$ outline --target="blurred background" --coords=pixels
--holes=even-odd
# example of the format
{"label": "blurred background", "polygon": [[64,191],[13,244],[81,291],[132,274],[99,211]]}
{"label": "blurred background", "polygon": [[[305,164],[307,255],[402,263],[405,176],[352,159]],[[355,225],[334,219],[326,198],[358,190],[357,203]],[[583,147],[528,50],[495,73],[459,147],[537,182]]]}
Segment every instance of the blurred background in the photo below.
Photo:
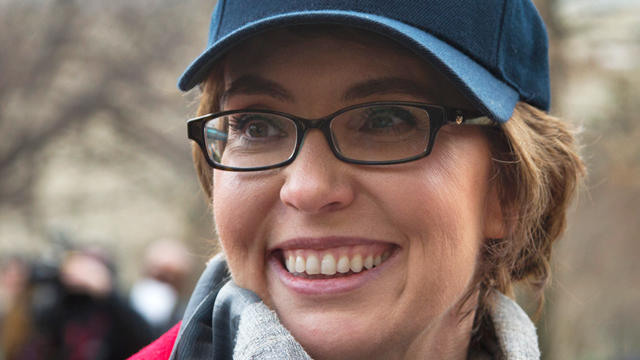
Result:
{"label": "blurred background", "polygon": [[[161,331],[178,315],[198,273],[214,250],[211,216],[193,172],[185,120],[195,114],[197,90],[182,95],[175,86],[178,75],[204,47],[213,0],[109,0],[0,0],[0,322],[0,327],[17,320],[6,310],[26,286],[33,286],[28,298],[34,302],[38,291],[56,295],[60,302],[93,300],[83,319],[61,318],[53,331],[74,334],[78,324],[93,324],[94,334],[117,333],[119,317],[105,314],[125,314],[136,309],[158,309],[154,314],[138,310],[140,320],[149,325],[141,343]],[[553,103],[552,113],[578,126],[590,175],[571,210],[568,233],[555,246],[553,283],[547,293],[547,304],[539,325],[544,359],[640,359],[640,165],[640,0],[535,0],[550,32]],[[17,343],[13,337],[0,330],[2,344]],[[46,313],[60,304],[37,304]],[[171,299],[160,303],[144,303],[149,298]]]}

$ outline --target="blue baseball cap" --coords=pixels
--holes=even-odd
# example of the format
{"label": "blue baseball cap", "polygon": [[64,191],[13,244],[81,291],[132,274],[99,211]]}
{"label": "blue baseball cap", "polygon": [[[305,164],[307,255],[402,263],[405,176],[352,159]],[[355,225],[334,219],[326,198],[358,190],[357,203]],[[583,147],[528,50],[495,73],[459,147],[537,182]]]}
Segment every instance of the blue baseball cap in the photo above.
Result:
{"label": "blue baseball cap", "polygon": [[518,101],[523,101],[548,112],[550,105],[550,93],[547,34],[544,24],[531,0],[274,0],[219,0],[212,14],[207,49],[188,66],[177,84],[180,90],[187,91],[205,80],[216,60],[237,44],[259,33],[281,27],[310,24],[333,24],[359,28],[383,35],[405,46],[443,72],[482,113],[503,124],[510,118]]}

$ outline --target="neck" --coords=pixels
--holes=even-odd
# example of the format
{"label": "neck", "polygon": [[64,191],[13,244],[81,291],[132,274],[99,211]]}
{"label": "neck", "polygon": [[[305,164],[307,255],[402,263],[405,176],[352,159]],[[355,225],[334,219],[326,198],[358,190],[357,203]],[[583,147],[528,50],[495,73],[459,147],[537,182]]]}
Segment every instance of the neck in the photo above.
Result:
{"label": "neck", "polygon": [[[439,360],[443,359],[452,360],[467,360],[475,313],[474,311],[461,320],[456,307],[454,307],[423,330],[411,338],[391,339],[385,344],[380,344],[373,349],[369,349],[364,353],[350,354],[344,358],[341,354],[341,358],[376,360],[390,359],[397,360],[414,359]],[[324,357],[313,353],[314,359],[333,359],[337,357]]]}
{"label": "neck", "polygon": [[406,352],[397,359],[441,359],[462,360],[467,359],[475,312],[470,314],[461,321],[456,306],[448,312],[436,323],[426,329],[415,337],[406,348]]}

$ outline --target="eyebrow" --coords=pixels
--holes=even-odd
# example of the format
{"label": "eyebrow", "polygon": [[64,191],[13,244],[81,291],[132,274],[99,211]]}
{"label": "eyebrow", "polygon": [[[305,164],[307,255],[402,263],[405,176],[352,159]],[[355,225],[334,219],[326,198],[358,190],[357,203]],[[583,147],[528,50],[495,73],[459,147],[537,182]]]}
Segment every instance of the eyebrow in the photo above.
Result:
{"label": "eyebrow", "polygon": [[248,74],[249,75],[244,75],[232,81],[231,85],[222,94],[221,99],[224,103],[228,97],[239,94],[248,95],[265,95],[285,101],[292,102],[294,98],[292,94],[282,86],[276,82],[260,77],[260,76]]}
{"label": "eyebrow", "polygon": [[420,98],[425,98],[436,101],[441,100],[439,96],[431,89],[422,84],[409,79],[397,77],[389,77],[366,80],[351,87],[343,94],[343,101],[350,101],[374,95],[385,94],[396,94],[400,93],[414,96]]}

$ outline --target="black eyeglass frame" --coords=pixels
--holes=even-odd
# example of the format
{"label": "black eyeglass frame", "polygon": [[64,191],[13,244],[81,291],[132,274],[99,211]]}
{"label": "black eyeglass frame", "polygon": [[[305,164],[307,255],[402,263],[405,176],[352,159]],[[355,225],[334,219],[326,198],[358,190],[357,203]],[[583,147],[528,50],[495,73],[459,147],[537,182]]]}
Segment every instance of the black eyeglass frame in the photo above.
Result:
{"label": "black eyeglass frame", "polygon": [[[364,165],[391,165],[414,161],[429,155],[433,147],[437,133],[442,126],[448,123],[491,126],[497,126],[496,122],[477,112],[417,102],[393,101],[384,102],[371,102],[353,105],[339,110],[322,118],[314,119],[307,119],[283,112],[261,109],[245,109],[231,110],[203,115],[187,120],[188,138],[196,142],[202,151],[208,164],[213,168],[221,170],[245,172],[267,170],[285,166],[293,162],[296,158],[303,143],[305,136],[310,129],[319,129],[326,139],[333,154],[340,160],[348,163]],[[398,160],[382,161],[371,161],[350,159],[340,154],[333,140],[330,127],[331,121],[340,114],[354,109],[372,106],[404,106],[415,107],[427,111],[430,120],[429,137],[426,149],[422,152],[414,156]],[[223,116],[246,112],[277,115],[287,118],[293,121],[296,127],[297,135],[295,147],[290,157],[285,161],[271,165],[258,167],[244,168],[231,167],[216,163],[210,157],[206,148],[205,135],[205,123],[209,120]]]}

